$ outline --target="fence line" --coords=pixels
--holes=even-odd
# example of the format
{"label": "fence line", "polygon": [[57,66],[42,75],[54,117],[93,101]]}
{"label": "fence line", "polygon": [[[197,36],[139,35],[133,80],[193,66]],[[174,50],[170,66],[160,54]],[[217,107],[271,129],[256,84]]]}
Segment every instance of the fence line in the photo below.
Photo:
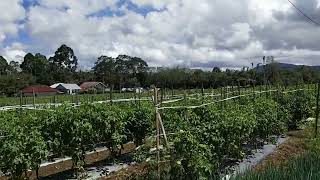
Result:
{"label": "fence line", "polygon": [[[64,105],[64,104],[73,106],[74,107],[78,107],[86,103],[82,102],[78,102],[80,103],[61,103],[35,104],[21,105],[23,106],[18,105],[14,106],[6,106],[0,107],[0,111],[7,111],[19,109],[40,110],[50,110],[48,109],[44,109],[44,107],[52,107],[50,106],[58,107]],[[246,94],[235,96],[221,100],[219,100],[205,104],[204,104],[197,106],[193,106],[185,107],[187,106],[166,107],[161,107],[160,110],[163,109],[173,109],[190,108],[192,109],[210,105],[215,103],[222,102],[241,97],[254,95],[255,94],[259,94],[269,92],[274,92],[278,90],[270,90],[268,91],[255,91],[254,93]],[[128,102],[137,101],[153,101],[153,97],[142,97],[144,98],[116,99],[112,100],[100,101],[91,102],[91,105],[92,104],[115,103]],[[187,95],[187,99],[200,100],[201,98],[212,97],[219,97],[223,95],[219,94],[205,93],[205,97],[198,93],[194,93],[196,94],[191,94]],[[162,104],[168,104],[181,101],[184,100],[184,97],[180,97],[179,99],[164,101],[157,105],[158,107]],[[315,89],[296,89],[294,90],[282,92],[283,94],[295,92],[303,90],[308,90],[312,91]],[[233,91],[235,92],[230,92],[224,94],[233,94],[238,92]],[[198,98],[192,98],[192,96],[196,96],[197,95],[202,97]],[[174,97],[178,97],[176,94]],[[171,98],[167,98],[165,99],[169,99]]]}
{"label": "fence line", "polygon": [[[278,89],[275,90],[261,91],[256,91],[252,93],[246,94],[244,94],[227,98],[219,100],[218,100],[208,103],[195,106],[180,106],[162,107],[158,107],[158,110],[171,109],[194,109],[203,107],[217,103],[222,102],[228,101],[233,99],[237,99],[237,98],[250,96],[255,95],[266,93],[274,92],[278,92],[280,90]],[[281,93],[285,94],[294,92],[308,90],[313,90],[311,89],[297,89],[295,90],[294,90],[282,92]],[[197,100],[199,100],[198,98]]]}

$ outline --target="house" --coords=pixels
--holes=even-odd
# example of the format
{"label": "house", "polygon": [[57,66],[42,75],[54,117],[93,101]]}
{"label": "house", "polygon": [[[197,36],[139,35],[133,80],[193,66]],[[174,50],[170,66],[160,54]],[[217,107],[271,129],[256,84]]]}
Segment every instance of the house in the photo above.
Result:
{"label": "house", "polygon": [[101,82],[85,82],[80,85],[81,89],[81,92],[86,93],[103,93],[111,90],[109,89],[111,88],[109,88],[104,84]]}
{"label": "house", "polygon": [[143,89],[145,88],[139,87],[135,88],[122,88],[121,91],[124,92],[130,92],[141,93],[146,90]]}
{"label": "house", "polygon": [[35,95],[36,96],[40,96],[55,95],[59,93],[59,91],[48,86],[44,85],[32,85],[34,86],[30,86],[25,88],[21,90],[22,95],[27,96],[31,96]]}
{"label": "house", "polygon": [[75,94],[80,92],[81,88],[76,84],[68,84],[62,83],[59,83],[55,84],[49,87],[56,89],[61,92],[65,93],[66,94]]}

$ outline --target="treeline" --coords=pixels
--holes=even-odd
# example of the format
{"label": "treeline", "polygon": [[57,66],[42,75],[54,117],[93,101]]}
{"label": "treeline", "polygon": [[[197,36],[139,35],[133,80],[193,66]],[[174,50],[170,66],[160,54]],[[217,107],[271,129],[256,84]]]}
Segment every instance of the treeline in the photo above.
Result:
{"label": "treeline", "polygon": [[22,63],[12,61],[8,63],[6,59],[0,56],[0,94],[12,96],[24,87],[35,84],[40,84],[51,85],[58,82],[73,83],[79,84],[85,81],[99,81],[111,86],[116,90],[126,87],[142,87],[146,88],[155,85],[159,87],[173,88],[177,89],[182,88],[215,88],[223,86],[233,86],[238,85],[242,86],[267,84],[278,85],[293,85],[303,83],[314,83],[319,81],[320,77],[320,72],[307,66],[302,66],[298,68],[285,70],[280,68],[277,63],[272,63],[265,66],[253,68],[244,68],[241,70],[230,70],[222,71],[217,67],[213,67],[212,71],[207,71],[176,67],[174,68],[154,68],[149,67],[146,61],[140,58],[126,55],[120,55],[116,58],[105,56],[99,56],[91,70],[80,70],[78,67],[78,59],[73,50],[66,45],[63,45],[56,50],[53,57],[48,58],[40,53],[34,54],[30,53],[26,54]]}

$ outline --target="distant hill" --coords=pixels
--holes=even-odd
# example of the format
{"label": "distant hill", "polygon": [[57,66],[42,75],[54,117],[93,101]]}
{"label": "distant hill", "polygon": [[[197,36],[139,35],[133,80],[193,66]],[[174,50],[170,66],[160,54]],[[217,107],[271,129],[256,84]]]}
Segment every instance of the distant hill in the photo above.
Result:
{"label": "distant hill", "polygon": [[[301,68],[304,66],[313,70],[317,70],[320,71],[320,66],[312,66],[302,65],[298,65],[283,63],[276,63],[279,68],[279,69],[284,70],[293,70]],[[258,71],[263,71],[264,66],[260,66],[258,67],[254,68]],[[264,65],[266,66],[270,66],[270,64],[266,64],[268,65]]]}

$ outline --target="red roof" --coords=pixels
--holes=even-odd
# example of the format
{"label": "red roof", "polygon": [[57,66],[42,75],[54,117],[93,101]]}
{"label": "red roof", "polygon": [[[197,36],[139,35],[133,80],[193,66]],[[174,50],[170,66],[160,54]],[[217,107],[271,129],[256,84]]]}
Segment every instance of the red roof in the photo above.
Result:
{"label": "red roof", "polygon": [[44,85],[33,85],[35,86],[30,86],[25,88],[20,91],[23,93],[58,93],[59,91],[48,86]]}

